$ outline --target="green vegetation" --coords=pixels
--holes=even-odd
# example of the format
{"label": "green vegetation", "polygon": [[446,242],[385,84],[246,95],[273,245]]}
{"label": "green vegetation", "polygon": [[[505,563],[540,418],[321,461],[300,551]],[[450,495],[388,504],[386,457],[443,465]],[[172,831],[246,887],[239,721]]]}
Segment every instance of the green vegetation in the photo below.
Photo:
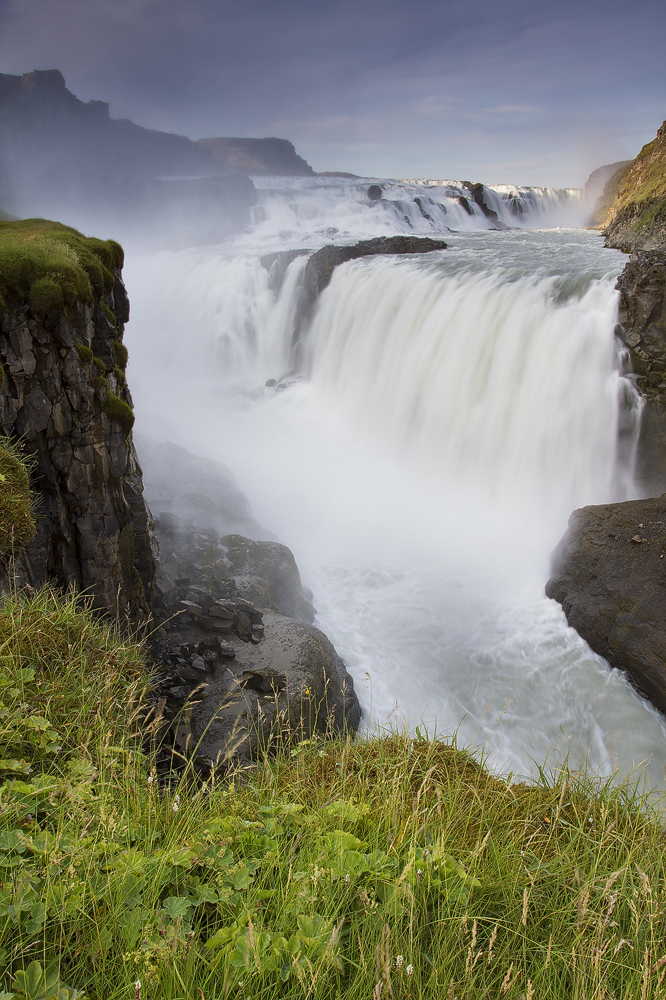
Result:
{"label": "green vegetation", "polygon": [[98,357],[93,356],[92,360],[94,365],[101,374],[105,374],[107,369],[106,364],[103,360]]}
{"label": "green vegetation", "polygon": [[126,346],[119,340],[112,340],[111,345],[118,365],[121,369],[125,370],[128,360],[128,351]]}
{"label": "green vegetation", "polygon": [[640,230],[652,225],[657,221],[666,218],[666,121],[660,128],[654,140],[643,147],[634,161],[627,167],[621,169],[611,179],[604,192],[604,207],[605,217],[601,221],[603,226],[607,226],[620,216],[630,219],[634,230]]}
{"label": "green vegetation", "polygon": [[93,352],[88,346],[78,343],[74,345],[78,353],[81,360],[86,363],[91,363],[93,360]]}
{"label": "green vegetation", "polygon": [[8,438],[0,436],[0,556],[4,556],[23,547],[34,536],[35,528],[32,512],[32,501],[29,485],[29,476],[25,461],[18,449]]}
{"label": "green vegetation", "polygon": [[145,685],[141,649],[97,621],[81,604],[45,591],[29,597],[11,597],[0,610],[0,875],[0,935],[5,997],[106,1000],[162,1000],[386,998],[567,998],[652,1000],[662,996],[666,972],[666,887],[662,821],[625,787],[600,786],[566,771],[530,787],[489,775],[471,755],[448,744],[398,734],[361,741],[305,741],[283,755],[268,756],[247,772],[212,773],[203,783],[187,772],[160,783],[146,742]]}
{"label": "green vegetation", "polygon": [[104,405],[105,411],[110,418],[116,420],[121,426],[125,434],[129,434],[132,429],[135,417],[132,408],[121,398],[115,394],[109,391]]}
{"label": "green vegetation", "polygon": [[0,306],[5,302],[28,303],[40,315],[65,305],[72,305],[77,298],[89,303],[113,288],[114,278],[112,270],[123,265],[123,249],[114,241],[86,237],[71,227],[41,219],[29,219],[17,221],[0,221]]}
{"label": "green vegetation", "polygon": [[109,306],[105,303],[101,301],[100,307],[109,322],[114,329],[117,327],[117,319],[115,315]]}

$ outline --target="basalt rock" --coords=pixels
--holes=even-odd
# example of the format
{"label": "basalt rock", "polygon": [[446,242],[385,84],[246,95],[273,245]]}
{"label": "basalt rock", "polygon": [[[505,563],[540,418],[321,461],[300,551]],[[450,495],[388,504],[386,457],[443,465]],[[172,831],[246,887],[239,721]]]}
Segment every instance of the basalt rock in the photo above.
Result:
{"label": "basalt rock", "polygon": [[124,321],[128,318],[128,302],[119,271],[113,289],[88,304],[78,299],[66,312],[56,311],[43,316],[33,313],[28,304],[5,306],[0,313],[0,360],[5,377],[0,393],[0,432],[21,443],[32,465],[31,483],[36,499],[36,536],[16,558],[11,574],[6,566],[2,570],[1,586],[30,584],[35,587],[49,581],[63,587],[71,586],[90,595],[95,607],[135,618],[149,614],[154,572],[150,514],[143,500],[141,472],[131,439],[132,403],[121,366],[126,357],[122,343]]}
{"label": "basalt rock", "polygon": [[666,496],[583,508],[572,513],[568,530],[554,553],[552,575],[546,586],[546,595],[561,603],[569,623],[593,649],[613,666],[626,672],[633,684],[661,711],[666,713]]}
{"label": "basalt rock", "polygon": [[620,293],[618,324],[616,334],[628,352],[634,380],[644,399],[641,426],[636,458],[636,478],[641,490],[648,494],[661,493],[666,487],[666,254],[645,252],[634,253],[616,283]]}
{"label": "basalt rock", "polygon": [[286,744],[320,734],[357,730],[361,713],[352,680],[328,639],[310,624],[315,613],[302,589],[293,554],[280,543],[253,540],[236,535],[220,536],[213,530],[184,524],[173,515],[163,514],[156,518],[156,531],[161,545],[155,596],[155,629],[150,644],[160,672],[154,707],[161,722],[161,765],[167,769],[179,760],[193,760],[199,771],[234,762],[246,763],[277,739]]}

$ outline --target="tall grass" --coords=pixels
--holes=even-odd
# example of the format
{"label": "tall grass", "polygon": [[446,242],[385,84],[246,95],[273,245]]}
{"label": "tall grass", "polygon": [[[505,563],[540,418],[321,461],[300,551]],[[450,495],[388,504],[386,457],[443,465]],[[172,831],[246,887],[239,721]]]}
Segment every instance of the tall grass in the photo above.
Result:
{"label": "tall grass", "polygon": [[649,804],[628,786],[600,786],[566,770],[535,785],[511,783],[488,773],[472,755],[449,744],[397,734],[355,742],[310,740],[241,772],[213,773],[203,784],[185,773],[175,785],[159,784],[142,736],[145,686],[140,649],[96,622],[77,602],[44,592],[27,599],[11,598],[0,614],[0,728],[5,748],[0,801],[0,931],[5,998],[69,997],[210,1000],[221,998],[483,998],[654,998],[663,996],[666,965],[663,826]]}

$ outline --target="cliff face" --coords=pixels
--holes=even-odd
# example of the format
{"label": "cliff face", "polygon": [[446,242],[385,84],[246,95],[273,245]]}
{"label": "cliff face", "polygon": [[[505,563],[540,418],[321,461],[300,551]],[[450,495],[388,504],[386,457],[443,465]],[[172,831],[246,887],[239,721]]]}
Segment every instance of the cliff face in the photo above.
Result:
{"label": "cliff face", "polygon": [[[143,501],[141,473],[132,444],[132,401],[123,376],[127,353],[122,342],[124,325],[129,315],[129,305],[120,274],[117,245],[85,240],[62,227],[54,230],[70,240],[70,257],[76,253],[75,246],[91,244],[105,254],[106,266],[101,259],[96,290],[82,280],[88,276],[82,266],[72,273],[82,284],[79,292],[57,273],[57,258],[50,258],[59,281],[37,276],[23,293],[11,265],[9,236],[0,228],[0,271],[5,282],[0,317],[0,362],[3,374],[0,392],[0,431],[21,445],[31,464],[31,482],[36,498],[34,539],[17,555],[13,569],[14,583],[37,585],[47,581],[89,592],[96,607],[136,618],[149,612],[155,566],[149,533],[150,515]],[[44,246],[47,238],[18,227],[26,249],[18,264],[32,276],[39,274],[32,246]],[[1,575],[4,587],[8,587],[10,569],[5,562]],[[94,263],[85,263],[94,275]]]}
{"label": "cliff face", "polygon": [[612,177],[607,186],[616,187],[615,198],[610,190],[602,196],[608,205],[605,217],[599,223],[604,229],[607,246],[629,252],[636,250],[666,251],[666,121],[658,130],[656,139],[644,146],[639,154],[631,164]]}
{"label": "cliff face", "polygon": [[616,334],[628,351],[635,382],[643,397],[643,410],[636,459],[635,477],[642,493],[654,496],[666,490],[666,255],[657,253],[636,252],[619,277],[617,287],[620,291],[619,318]]}
{"label": "cliff face", "polygon": [[207,138],[198,140],[199,145],[208,151],[219,166],[228,169],[239,169],[251,174],[282,176],[313,176],[314,172],[311,166],[301,157],[296,152],[293,144],[287,140],[273,137],[260,139],[246,138]]}

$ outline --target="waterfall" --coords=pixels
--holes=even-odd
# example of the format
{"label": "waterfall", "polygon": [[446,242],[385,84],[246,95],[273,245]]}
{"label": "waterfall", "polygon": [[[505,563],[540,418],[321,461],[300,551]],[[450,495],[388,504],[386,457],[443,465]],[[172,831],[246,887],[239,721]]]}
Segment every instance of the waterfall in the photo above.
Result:
{"label": "waterfall", "polygon": [[448,250],[416,257],[375,257],[341,264],[317,302],[307,329],[300,329],[300,368],[294,370],[293,340],[305,255],[291,262],[276,292],[260,256],[285,246],[314,248],[335,238],[319,224],[335,215],[348,238],[379,235],[400,202],[414,204],[407,185],[383,181],[387,204],[350,197],[345,184],[292,186],[285,195],[275,179],[264,186],[289,229],[281,234],[266,217],[253,231],[224,245],[128,260],[126,271],[133,312],[127,335],[138,429],[223,462],[233,471],[261,524],[292,548],[318,612],[317,620],[345,660],[358,686],[367,725],[426,725],[430,732],[457,733],[462,743],[483,744],[492,764],[528,774],[535,761],[587,758],[590,768],[605,774],[645,763],[651,785],[664,780],[666,734],[660,717],[568,627],[561,608],[543,596],[550,555],[573,507],[626,496],[631,490],[631,462],[640,404],[614,344],[617,295],[613,285],[624,258],[603,248],[596,234],[579,231],[488,230],[489,216],[461,211],[480,228],[446,235]]}

